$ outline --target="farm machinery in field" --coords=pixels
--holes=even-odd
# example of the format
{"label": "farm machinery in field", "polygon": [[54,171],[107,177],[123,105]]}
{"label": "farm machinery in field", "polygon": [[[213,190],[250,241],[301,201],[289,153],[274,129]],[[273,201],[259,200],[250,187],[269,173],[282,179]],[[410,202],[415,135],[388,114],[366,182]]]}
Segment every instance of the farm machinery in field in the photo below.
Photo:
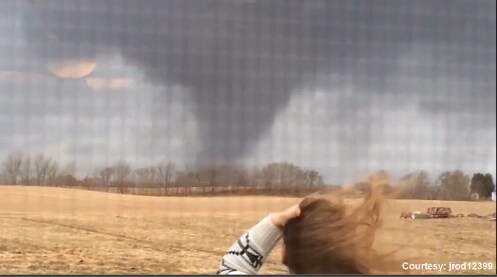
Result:
{"label": "farm machinery in field", "polygon": [[[407,211],[402,212],[400,218],[403,219],[423,219],[442,218],[446,218],[453,217],[451,208],[447,207],[431,207],[427,209],[426,213],[423,213],[419,211],[413,212],[405,212]],[[460,215],[455,216],[459,218]]]}
{"label": "farm machinery in field", "polygon": [[[465,214],[455,214],[457,215],[452,214],[451,208],[447,207],[429,207],[425,213],[419,211],[413,212],[407,212],[405,211],[400,214],[400,219],[427,219],[448,218],[454,218],[465,217]],[[485,216],[478,215],[473,213],[467,215],[468,218],[475,218],[490,219],[491,221],[495,221],[495,213]]]}

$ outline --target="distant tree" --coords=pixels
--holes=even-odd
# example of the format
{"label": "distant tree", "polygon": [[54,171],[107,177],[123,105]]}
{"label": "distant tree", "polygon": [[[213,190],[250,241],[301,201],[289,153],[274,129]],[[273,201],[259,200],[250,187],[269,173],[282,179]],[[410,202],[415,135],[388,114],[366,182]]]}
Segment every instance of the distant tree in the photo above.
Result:
{"label": "distant tree", "polygon": [[55,181],[54,182],[56,186],[68,187],[72,187],[78,185],[79,181],[76,177],[76,163],[74,162],[70,162],[63,167],[59,170]]}
{"label": "distant tree", "polygon": [[53,181],[56,175],[58,167],[56,162],[53,162],[51,159],[47,158],[46,159],[43,155],[39,155],[35,158],[34,162],[35,180],[37,186],[39,186],[46,185],[49,181]]}
{"label": "distant tree", "polygon": [[322,176],[320,176],[319,172],[315,170],[309,170],[304,172],[305,186],[305,187],[311,191],[315,190],[317,188],[321,187],[324,183]]}
{"label": "distant tree", "polygon": [[83,179],[82,183],[83,187],[87,189],[88,190],[92,189],[94,185],[94,178],[90,177],[91,176],[87,176]]}
{"label": "distant tree", "polygon": [[259,189],[265,187],[266,187],[266,182],[263,170],[261,168],[255,167],[250,169],[247,173],[248,182],[248,186],[253,188],[255,189]]}
{"label": "distant tree", "polygon": [[73,161],[68,163],[60,170],[60,174],[66,176],[75,176],[76,174],[76,163]]}
{"label": "distant tree", "polygon": [[127,192],[127,188],[128,176],[129,178],[131,172],[131,168],[129,164],[125,161],[119,161],[114,167],[115,176],[115,180],[117,185],[118,191],[121,193],[125,193]]}
{"label": "distant tree", "polygon": [[303,169],[293,164],[289,163],[271,163],[264,167],[262,171],[264,182],[268,188],[289,189],[293,189],[301,186],[305,184],[306,175]]}
{"label": "distant tree", "polygon": [[220,168],[216,166],[212,166],[209,170],[208,175],[208,182],[206,182],[210,188],[211,193],[212,193],[216,190],[214,189],[220,185],[219,178],[220,172]]}
{"label": "distant tree", "polygon": [[142,187],[156,187],[156,184],[158,184],[157,179],[157,169],[154,167],[145,167],[134,170],[134,171],[137,183]]}
{"label": "distant tree", "polygon": [[193,187],[199,187],[200,185],[198,176],[197,172],[191,171],[187,172],[178,172],[178,176],[175,183],[176,185],[176,194],[179,194],[179,190],[180,188],[184,188],[185,189],[185,193],[190,193],[190,189]]}
{"label": "distant tree", "polygon": [[33,172],[32,167],[31,160],[29,156],[27,156],[23,159],[22,164],[20,177],[22,185],[30,185],[33,177]]}
{"label": "distant tree", "polygon": [[246,188],[249,184],[249,175],[247,171],[243,167],[234,165],[230,165],[228,166],[222,166],[218,167],[218,172],[217,176],[216,181],[218,187],[222,187],[226,190],[236,190],[242,187]]}
{"label": "distant tree", "polygon": [[109,192],[110,182],[114,174],[114,168],[108,167],[102,169],[98,172],[106,191]]}
{"label": "distant tree", "polygon": [[413,199],[430,199],[432,194],[432,186],[429,179],[427,172],[423,171],[417,171],[419,172],[414,172],[400,178],[399,190],[400,198]]}
{"label": "distant tree", "polygon": [[82,183],[83,186],[88,189],[93,190],[97,190],[102,191],[100,190],[108,191],[108,187],[105,185],[103,180],[101,176],[102,171],[104,171],[103,169],[99,169],[97,168],[96,170],[95,168],[91,174],[87,174]]}
{"label": "distant tree", "polygon": [[3,164],[2,170],[2,174],[8,183],[12,185],[17,185],[21,174],[22,156],[21,154],[10,154],[7,158],[5,162]]}
{"label": "distant tree", "polygon": [[57,162],[49,159],[48,162],[48,168],[46,182],[49,185],[56,185],[56,181],[58,176],[59,176],[59,167]]}
{"label": "distant tree", "polygon": [[465,175],[462,171],[458,170],[454,171],[447,171],[440,174],[437,181],[437,195],[439,199],[446,200],[465,200],[469,199],[469,176]]}
{"label": "distant tree", "polygon": [[261,172],[262,177],[265,188],[273,188],[277,182],[277,169],[275,164],[269,164],[262,169]]}
{"label": "distant tree", "polygon": [[476,193],[482,198],[486,199],[490,197],[495,188],[495,186],[492,175],[490,174],[475,173],[472,178],[470,188],[471,194]]}
{"label": "distant tree", "polygon": [[166,188],[170,187],[177,177],[178,174],[176,165],[174,163],[170,162],[161,162],[156,166],[157,176],[159,183],[162,188]]}
{"label": "distant tree", "polygon": [[196,171],[192,172],[195,180],[195,184],[199,186],[202,194],[206,194],[208,190],[212,193],[216,187],[220,186],[221,182],[221,175],[222,167],[215,165],[206,166],[198,169]]}
{"label": "distant tree", "polygon": [[250,183],[250,175],[248,171],[244,168],[240,167],[236,167],[234,170],[234,176],[235,180],[234,184],[237,186],[242,187],[248,187]]}

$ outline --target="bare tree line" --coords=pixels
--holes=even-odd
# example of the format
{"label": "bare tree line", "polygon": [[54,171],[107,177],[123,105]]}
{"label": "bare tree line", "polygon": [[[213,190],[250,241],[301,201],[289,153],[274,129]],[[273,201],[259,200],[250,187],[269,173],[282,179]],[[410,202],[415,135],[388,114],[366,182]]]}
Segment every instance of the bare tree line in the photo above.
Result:
{"label": "bare tree line", "polygon": [[[188,171],[181,171],[174,163],[165,161],[147,167],[133,168],[127,161],[119,161],[110,166],[95,169],[93,173],[81,179],[76,178],[76,167],[74,162],[61,167],[58,162],[42,155],[32,157],[19,154],[11,154],[3,161],[0,173],[0,183],[11,185],[53,186],[64,187],[73,187],[121,193],[156,195],[196,195],[236,194],[297,195],[306,194],[320,190],[330,190],[337,186],[326,186],[321,175],[317,170],[305,169],[291,163],[271,163],[262,167],[248,168],[233,165],[227,166],[212,165]],[[412,199],[468,200],[477,192],[484,199],[488,198],[495,187],[491,174],[475,173],[472,178],[459,170],[442,172],[434,181],[430,180],[429,174],[425,171],[418,171],[410,173],[396,180],[388,179],[389,191],[395,198]],[[361,181],[354,184],[356,191],[362,191],[368,186]],[[384,171],[379,171],[374,174],[383,178],[388,178],[388,174]]]}
{"label": "bare tree line", "polygon": [[52,185],[54,186],[70,184],[75,180],[70,180],[71,178],[75,178],[75,164],[71,163],[62,168],[59,166],[58,162],[42,155],[38,155],[34,157],[26,156],[19,154],[10,154],[2,165],[1,175],[3,183],[15,185],[19,184],[24,185],[34,185],[41,186]]}
{"label": "bare tree line", "polygon": [[324,187],[324,180],[318,171],[305,169],[290,163],[272,163],[260,168],[248,169],[240,166],[212,165],[188,171],[179,170],[175,163],[164,161],[151,166],[134,168],[126,161],[119,161],[111,166],[94,169],[93,173],[81,179],[76,178],[76,172],[74,163],[61,167],[58,162],[42,155],[32,157],[19,154],[10,154],[3,163],[0,173],[2,183],[12,185],[56,186],[65,187],[78,187],[109,192],[166,195],[189,195],[194,194],[207,195],[229,193],[272,193],[276,194],[314,191]]}
{"label": "bare tree line", "polygon": [[[478,199],[484,200],[489,198],[495,189],[495,185],[491,174],[476,173],[471,177],[460,170],[442,172],[434,181],[430,180],[429,175],[426,171],[418,171],[410,173],[400,178],[395,188],[395,194],[397,198],[408,199],[443,200],[470,200],[475,193],[478,194]],[[482,184],[481,175],[484,179]]]}

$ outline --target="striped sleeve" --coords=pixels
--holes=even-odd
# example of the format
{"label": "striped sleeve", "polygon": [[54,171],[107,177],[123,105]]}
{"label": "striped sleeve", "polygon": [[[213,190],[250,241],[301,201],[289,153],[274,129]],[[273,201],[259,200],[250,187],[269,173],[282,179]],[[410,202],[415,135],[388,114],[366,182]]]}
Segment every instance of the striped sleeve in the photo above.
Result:
{"label": "striped sleeve", "polygon": [[267,216],[248,231],[242,235],[238,241],[233,244],[229,250],[223,257],[219,268],[217,272],[218,275],[242,275],[246,274],[253,275],[257,273],[282,236],[282,231],[271,222],[270,216]]}

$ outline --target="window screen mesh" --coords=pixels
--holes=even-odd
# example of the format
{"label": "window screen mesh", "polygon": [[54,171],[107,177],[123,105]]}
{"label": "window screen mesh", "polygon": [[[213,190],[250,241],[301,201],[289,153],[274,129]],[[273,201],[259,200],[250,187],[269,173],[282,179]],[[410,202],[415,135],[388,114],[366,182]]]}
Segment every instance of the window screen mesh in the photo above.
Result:
{"label": "window screen mesh", "polygon": [[[390,173],[397,188],[400,181],[425,176],[431,191],[405,196],[411,198],[456,200],[469,198],[474,191],[469,186],[474,173],[496,175],[496,24],[495,1],[461,1],[201,0],[21,0],[0,2],[0,146],[2,193],[7,201],[0,206],[11,217],[0,221],[9,235],[0,235],[0,253],[13,261],[21,254],[34,262],[24,267],[0,261],[0,271],[15,273],[112,273],[214,273],[223,252],[237,235],[263,215],[294,201],[280,195],[301,195],[355,182],[358,178],[381,170]],[[274,198],[239,198],[225,194],[270,194]],[[462,186],[442,189],[445,177]],[[270,263],[267,272],[284,272],[281,266]],[[118,193],[164,196],[157,199]],[[173,254],[173,244],[187,254]],[[491,189],[476,192],[486,198]],[[67,259],[55,258],[61,250]],[[115,259],[106,249],[116,249]],[[42,222],[38,227],[25,220]],[[43,187],[64,187],[49,191]],[[471,258],[454,254],[455,259]],[[193,193],[204,198],[189,198]],[[403,236],[399,231],[389,237]],[[222,194],[222,198],[206,197]]]}

